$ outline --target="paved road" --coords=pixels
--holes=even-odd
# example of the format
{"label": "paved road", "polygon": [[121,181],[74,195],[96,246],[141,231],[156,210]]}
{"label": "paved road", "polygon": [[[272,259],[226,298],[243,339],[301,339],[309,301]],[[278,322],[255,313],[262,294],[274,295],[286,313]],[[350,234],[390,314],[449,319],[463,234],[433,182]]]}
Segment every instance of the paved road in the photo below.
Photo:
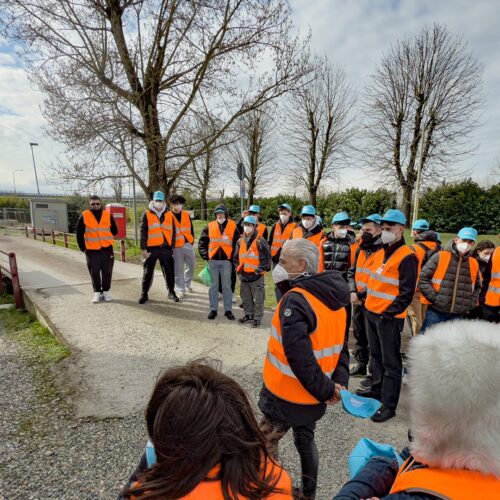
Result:
{"label": "paved road", "polygon": [[[140,289],[141,267],[116,261],[111,292],[113,299],[111,303],[91,304],[92,291],[83,253],[20,237],[0,235],[0,250],[16,251],[22,285],[29,301],[54,331],[68,342],[75,354],[61,364],[59,374],[60,387],[75,405],[76,417],[123,417],[136,414],[142,410],[157,376],[163,368],[197,357],[209,357],[222,360],[224,370],[239,381],[256,401],[261,383],[261,372],[266,346],[270,313],[266,313],[263,328],[256,330],[231,322],[220,316],[214,321],[207,321],[208,303],[207,288],[195,283],[195,292],[178,304],[168,303],[161,273],[156,276],[150,295],[152,300],[144,306],[137,303]],[[329,410],[318,426],[318,442],[322,461],[319,498],[328,498],[347,477],[346,457],[359,438],[365,436],[401,447],[405,445],[408,426],[406,395],[404,391],[397,418],[382,425],[349,417],[338,407]],[[283,461],[296,476],[300,466],[289,436],[283,444]],[[352,390],[359,382],[353,379]]]}

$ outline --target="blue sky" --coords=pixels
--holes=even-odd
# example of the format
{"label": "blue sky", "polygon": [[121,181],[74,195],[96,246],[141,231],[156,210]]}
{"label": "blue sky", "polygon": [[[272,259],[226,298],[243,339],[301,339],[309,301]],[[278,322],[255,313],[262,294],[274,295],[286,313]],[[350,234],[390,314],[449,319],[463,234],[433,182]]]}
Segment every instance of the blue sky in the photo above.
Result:
{"label": "blue sky", "polygon": [[[435,22],[445,23],[453,33],[461,35],[484,66],[483,78],[486,103],[480,126],[471,137],[471,142],[479,146],[477,151],[460,165],[480,182],[485,182],[491,171],[500,161],[500,38],[498,34],[500,22],[500,1],[496,0],[370,0],[291,0],[295,24],[304,32],[311,28],[313,48],[319,53],[327,55],[332,63],[342,66],[350,80],[361,94],[380,57],[397,39],[413,36],[425,25]],[[19,190],[36,190],[29,142],[39,142],[35,152],[42,191],[53,192],[61,188],[50,184],[50,163],[64,148],[52,141],[43,131],[44,121],[39,108],[42,101],[41,93],[32,88],[16,55],[15,47],[0,38],[0,189],[12,189],[12,171],[18,168],[25,171],[16,173],[16,183]],[[341,187],[356,186],[367,188],[377,187],[377,181],[354,168],[343,170]]]}

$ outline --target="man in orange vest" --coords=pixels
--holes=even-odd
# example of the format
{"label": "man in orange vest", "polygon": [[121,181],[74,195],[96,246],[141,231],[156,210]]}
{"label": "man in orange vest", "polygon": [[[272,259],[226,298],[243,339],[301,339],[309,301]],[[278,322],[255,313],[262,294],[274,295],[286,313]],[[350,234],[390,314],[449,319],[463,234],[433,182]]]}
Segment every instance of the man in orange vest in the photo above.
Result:
{"label": "man in orange vest", "polygon": [[176,231],[173,221],[172,213],[167,211],[164,192],[156,191],[153,195],[153,200],[150,202],[149,207],[144,213],[141,220],[140,235],[141,236],[140,243],[142,252],[143,264],[143,269],[142,292],[138,303],[143,304],[148,300],[148,293],[152,283],[153,279],[156,262],[159,261],[167,285],[169,301],[180,302],[174,290],[175,283],[174,272],[173,247],[175,243]]}
{"label": "man in orange vest", "polygon": [[258,222],[257,223],[257,231],[259,236],[264,238],[267,242],[268,238],[268,230],[266,225],[261,222],[261,209],[259,205],[254,204],[249,206],[248,210],[243,211],[241,218],[237,222],[237,227],[241,235],[243,232],[243,221],[246,216],[251,216],[256,218]]}
{"label": "man in orange vest", "polygon": [[189,213],[183,209],[185,202],[185,198],[180,195],[173,195],[170,200],[172,219],[176,230],[175,235],[175,246],[173,252],[174,262],[175,284],[176,291],[179,298],[183,298],[186,292],[193,292],[191,285],[195,266],[195,259],[193,247],[194,239],[194,231],[192,222]]}
{"label": "man in orange vest", "polygon": [[235,249],[233,262],[240,279],[240,296],[242,300],[244,312],[244,316],[238,320],[241,324],[251,322],[253,328],[259,327],[263,318],[265,295],[265,284],[264,279],[265,273],[271,269],[271,257],[269,248],[265,239],[258,234],[257,229],[257,219],[252,216],[246,216],[243,221],[243,234],[237,244]]}
{"label": "man in orange vest", "polygon": [[409,376],[409,406],[411,426],[411,450],[405,449],[401,455],[407,460],[400,466],[395,460],[374,456],[332,500],[383,498],[389,500],[434,500],[439,499],[462,500],[498,500],[500,488],[500,401],[498,361],[500,357],[500,338],[497,326],[478,320],[459,320],[440,324],[411,341],[409,350],[412,366]]}
{"label": "man in orange vest", "polygon": [[264,385],[261,391],[258,405],[263,414],[262,430],[268,435],[271,455],[277,456],[279,440],[292,428],[294,436],[294,442],[301,459],[302,475],[301,498],[314,498],[315,494],[319,463],[318,451],[314,439],[315,423],[324,415],[327,404],[334,404],[339,400],[341,387],[347,387],[349,376],[349,358],[347,340],[345,335],[346,315],[345,308],[349,301],[349,290],[347,284],[338,273],[327,272],[318,274],[319,262],[319,248],[305,239],[294,239],[286,242],[283,247],[279,264],[273,269],[273,278],[284,294],[274,313],[263,372]]}
{"label": "man in orange vest", "polygon": [[480,301],[482,305],[482,316],[485,320],[498,323],[500,322],[500,247],[497,247],[491,256],[484,272],[482,293]]}
{"label": "man in orange vest", "polygon": [[[414,251],[418,261],[418,275],[422,268],[433,254],[441,249],[441,245],[437,241],[438,237],[437,233],[430,230],[430,225],[428,221],[423,219],[419,219],[414,222],[412,226],[412,236],[415,242],[410,248]],[[417,286],[412,302],[408,308],[408,316],[413,336],[419,334],[421,329],[427,307],[426,303],[422,300],[422,296]]]}
{"label": "man in orange vest", "polygon": [[213,320],[217,316],[218,308],[219,283],[221,284],[225,314],[225,317],[230,320],[234,320],[235,318],[232,312],[232,300],[231,277],[233,262],[234,250],[239,239],[240,235],[235,222],[229,218],[228,211],[224,205],[218,205],[215,209],[215,220],[209,223],[203,230],[200,237],[198,245],[198,250],[201,257],[208,262],[210,273],[212,277],[212,284],[209,290],[210,311],[207,319]]}
{"label": "man in orange vest", "polygon": [[[273,265],[278,264],[283,244],[291,237],[292,232],[295,227],[295,223],[292,217],[292,208],[290,204],[285,203],[278,206],[279,214],[279,219],[272,227],[270,233],[268,242],[271,249],[271,254]],[[275,292],[277,303],[281,299],[282,295],[278,287],[275,286]]]}
{"label": "man in orange vest", "polygon": [[113,247],[114,237],[119,232],[113,216],[107,211],[103,211],[101,199],[95,195],[90,198],[89,205],[89,209],[85,210],[79,219],[77,224],[76,233],[77,242],[81,251],[85,253],[86,257],[87,265],[91,277],[94,293],[92,303],[98,303],[102,301],[108,302],[112,300],[109,291],[111,286],[112,274],[114,262],[114,252]]}
{"label": "man in orange vest", "polygon": [[477,237],[477,232],[474,228],[466,227],[460,230],[457,236],[452,242],[449,250],[440,251],[434,254],[424,266],[421,272],[418,286],[428,306],[422,329],[422,333],[431,326],[437,323],[459,318],[473,309],[479,304],[479,298],[481,291],[481,277],[477,260],[470,255]]}
{"label": "man in orange vest", "polygon": [[372,397],[381,401],[383,405],[371,419],[375,422],[383,422],[395,416],[401,388],[402,376],[401,336],[408,307],[412,300],[416,285],[418,263],[414,253],[406,244],[403,236],[406,218],[400,210],[388,209],[381,221],[383,248],[376,252],[371,263],[371,270],[367,285],[367,293],[365,302],[366,314],[366,326],[371,358],[370,366],[372,373],[371,387],[367,389],[359,389],[356,393],[362,396]]}

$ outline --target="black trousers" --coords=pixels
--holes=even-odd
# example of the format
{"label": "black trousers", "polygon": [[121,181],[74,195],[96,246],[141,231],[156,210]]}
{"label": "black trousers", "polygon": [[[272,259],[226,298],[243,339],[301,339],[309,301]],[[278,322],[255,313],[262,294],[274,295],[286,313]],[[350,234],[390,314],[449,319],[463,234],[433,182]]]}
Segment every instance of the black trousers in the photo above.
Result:
{"label": "black trousers", "polygon": [[490,322],[496,323],[500,323],[500,307],[490,306],[489,306],[485,304],[482,307],[482,319],[483,319]]}
{"label": "black trousers", "polygon": [[278,446],[279,440],[292,428],[294,439],[294,444],[299,454],[301,465],[301,491],[303,499],[314,499],[316,493],[318,472],[319,468],[319,453],[314,438],[316,424],[315,420],[305,425],[291,425],[273,421],[270,417],[264,415],[260,425],[262,431],[268,439],[269,452],[274,459],[278,461]]}
{"label": "black trousers", "polygon": [[114,263],[114,254],[112,250],[101,249],[103,250],[93,250],[85,252],[86,256],[87,265],[91,278],[94,292],[109,291],[111,286],[112,274]]}
{"label": "black trousers", "polygon": [[367,337],[365,320],[366,310],[364,305],[353,305],[352,310],[352,314],[353,334],[356,341],[356,344],[354,352],[354,357],[360,365],[367,365],[369,361],[369,346]]}
{"label": "black trousers", "polygon": [[371,358],[370,366],[372,373],[372,384],[371,389],[377,396],[385,407],[395,410],[399,400],[402,378],[402,358],[400,350],[401,344],[401,335],[404,325],[404,319],[394,318],[383,318],[380,314],[376,314],[366,310],[366,328],[368,339]]}
{"label": "black trousers", "polygon": [[174,291],[175,281],[174,265],[173,252],[171,248],[167,247],[151,247],[147,249],[151,254],[144,263],[143,266],[142,294],[147,294],[153,281],[154,272],[157,261],[159,261],[161,269],[169,291]]}

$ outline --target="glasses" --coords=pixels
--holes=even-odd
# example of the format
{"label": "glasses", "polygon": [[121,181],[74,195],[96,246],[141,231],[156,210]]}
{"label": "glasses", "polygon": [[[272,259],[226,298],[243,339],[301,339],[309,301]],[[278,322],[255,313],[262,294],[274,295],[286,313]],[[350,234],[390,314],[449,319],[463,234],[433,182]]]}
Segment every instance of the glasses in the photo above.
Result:
{"label": "glasses", "polygon": [[90,206],[99,207],[101,206],[101,203],[90,203]]}

